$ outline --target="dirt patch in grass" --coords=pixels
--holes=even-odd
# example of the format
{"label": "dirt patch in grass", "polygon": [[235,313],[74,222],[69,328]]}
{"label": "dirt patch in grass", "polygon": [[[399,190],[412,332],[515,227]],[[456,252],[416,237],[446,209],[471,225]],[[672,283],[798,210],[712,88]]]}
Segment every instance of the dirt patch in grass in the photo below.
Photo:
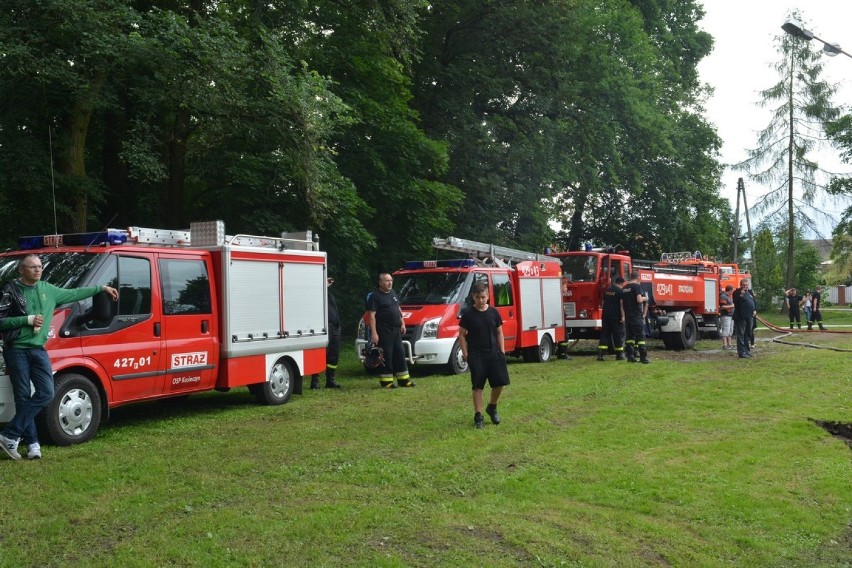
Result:
{"label": "dirt patch in grass", "polygon": [[843,440],[852,450],[852,423],[845,423],[833,421],[824,421],[812,419],[808,419],[810,420],[828,432],[833,436]]}

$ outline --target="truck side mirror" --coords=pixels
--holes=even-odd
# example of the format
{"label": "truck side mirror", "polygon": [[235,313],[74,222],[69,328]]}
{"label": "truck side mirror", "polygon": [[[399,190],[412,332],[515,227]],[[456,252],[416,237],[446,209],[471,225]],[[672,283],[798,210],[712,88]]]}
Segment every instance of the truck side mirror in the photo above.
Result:
{"label": "truck side mirror", "polygon": [[87,316],[87,320],[93,320],[102,323],[108,322],[112,316],[112,311],[113,301],[107,293],[102,291],[93,296],[92,301],[92,310]]}

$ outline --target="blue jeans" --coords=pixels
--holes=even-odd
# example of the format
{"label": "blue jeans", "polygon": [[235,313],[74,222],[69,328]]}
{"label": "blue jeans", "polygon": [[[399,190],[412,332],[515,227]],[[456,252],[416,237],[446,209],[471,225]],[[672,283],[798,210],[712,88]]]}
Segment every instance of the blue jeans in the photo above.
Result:
{"label": "blue jeans", "polygon": [[[22,349],[23,348],[6,347],[3,352],[12,387],[17,412],[1,433],[8,438],[15,440],[20,439],[27,445],[38,441],[34,418],[38,413],[50,403],[54,395],[54,387],[51,364],[47,351],[42,347]],[[36,389],[32,392],[31,383]]]}

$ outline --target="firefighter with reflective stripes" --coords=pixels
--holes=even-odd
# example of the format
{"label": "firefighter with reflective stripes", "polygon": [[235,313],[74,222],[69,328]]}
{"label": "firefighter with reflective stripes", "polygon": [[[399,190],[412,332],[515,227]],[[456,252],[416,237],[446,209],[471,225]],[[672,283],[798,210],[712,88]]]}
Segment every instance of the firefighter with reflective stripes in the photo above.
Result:
{"label": "firefighter with reflective stripes", "polygon": [[379,274],[378,289],[369,296],[368,311],[372,343],[379,346],[383,350],[384,356],[384,362],[379,375],[380,384],[383,388],[412,387],[416,384],[410,379],[401,336],[405,333],[405,325],[398,297],[393,289],[393,279],[390,273]]}
{"label": "firefighter with reflective stripes", "polygon": [[633,271],[629,281],[624,287],[622,296],[625,319],[625,327],[626,335],[625,350],[628,362],[637,362],[636,355],[640,355],[638,361],[644,364],[651,363],[648,359],[645,338],[645,310],[647,299],[639,281],[639,271]]}
{"label": "firefighter with reflective stripes", "polygon": [[607,352],[612,344],[616,353],[616,360],[625,360],[623,343],[624,335],[624,326],[623,291],[624,279],[619,275],[604,293],[602,311],[602,327],[598,350],[597,361],[604,361]]}
{"label": "firefighter with reflective stripes", "polygon": [[[325,373],[326,379],[325,388],[342,388],[335,380],[336,370],[338,366],[341,342],[341,330],[339,314],[335,299],[330,290],[327,293],[328,321],[328,345],[326,351],[326,369]],[[320,388],[319,374],[313,374],[310,388],[315,390]],[[334,281],[330,276],[327,280],[327,288],[330,288]]]}

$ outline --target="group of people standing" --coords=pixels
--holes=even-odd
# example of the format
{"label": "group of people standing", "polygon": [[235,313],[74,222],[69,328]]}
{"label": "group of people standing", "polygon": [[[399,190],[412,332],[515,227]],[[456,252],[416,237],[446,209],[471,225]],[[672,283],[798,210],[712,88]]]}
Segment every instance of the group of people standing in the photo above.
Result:
{"label": "group of people standing", "polygon": [[627,282],[620,276],[616,277],[611,285],[604,293],[602,308],[602,328],[598,348],[598,360],[603,361],[611,346],[615,350],[616,360],[624,360],[646,364],[650,363],[647,353],[645,333],[645,323],[648,306],[648,298],[639,282],[639,271],[634,271]]}
{"label": "group of people standing", "polygon": [[[739,358],[752,358],[751,349],[754,345],[754,329],[756,325],[756,319],[757,307],[755,298],[748,279],[742,279],[738,289],[734,289],[733,285],[727,285],[720,295],[719,307],[720,315],[720,335],[722,339],[722,349],[736,349]],[[736,346],[731,342],[734,335],[736,339]]]}
{"label": "group of people standing", "polygon": [[795,287],[785,291],[785,296],[784,300],[786,309],[787,309],[790,323],[790,329],[794,329],[794,324],[801,330],[801,310],[804,309],[806,320],[808,330],[812,330],[815,322],[820,330],[824,330],[821,311],[821,291],[819,286],[812,291],[806,291],[803,295],[799,295]]}
{"label": "group of people standing", "polygon": [[[502,318],[497,310],[489,305],[489,293],[486,284],[478,283],[473,285],[471,292],[472,304],[462,312],[459,324],[459,341],[462,357],[469,364],[474,411],[474,426],[479,429],[484,427],[483,409],[494,425],[500,424],[501,419],[497,411],[497,404],[503,389],[510,381],[506,360]],[[391,274],[382,272],[379,276],[378,289],[369,294],[366,304],[370,330],[371,343],[381,349],[384,357],[379,373],[379,381],[382,388],[412,387],[416,385],[410,378],[402,342],[405,331],[405,324],[398,296],[393,289],[393,279]],[[484,387],[487,382],[491,388],[489,404],[484,407]]]}

